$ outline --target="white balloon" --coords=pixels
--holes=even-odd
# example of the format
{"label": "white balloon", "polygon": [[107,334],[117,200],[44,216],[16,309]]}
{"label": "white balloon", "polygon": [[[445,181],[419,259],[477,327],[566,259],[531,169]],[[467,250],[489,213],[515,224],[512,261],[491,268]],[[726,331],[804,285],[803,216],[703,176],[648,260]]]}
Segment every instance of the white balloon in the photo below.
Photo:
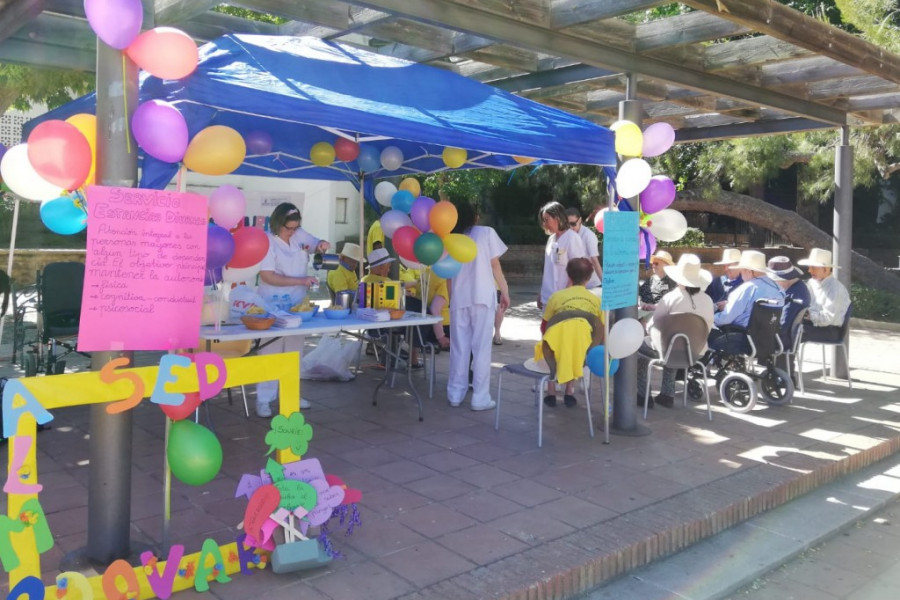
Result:
{"label": "white balloon", "polygon": [[633,158],[624,162],[619,169],[616,178],[616,183],[617,193],[624,198],[630,198],[638,196],[649,185],[652,175],[652,170],[649,164],[644,160],[640,158]]}
{"label": "white balloon", "polygon": [[639,349],[644,339],[644,328],[638,320],[633,318],[625,318],[617,321],[611,328],[607,345],[608,352],[610,357],[620,359],[631,355]]}
{"label": "white balloon", "polygon": [[395,185],[387,181],[383,181],[376,184],[374,191],[377,202],[383,206],[391,207],[391,200],[394,194],[398,191]]}
{"label": "white balloon", "polygon": [[249,267],[241,268],[233,268],[227,267],[223,268],[223,281],[233,283],[249,282],[253,281],[261,269],[261,262]]}
{"label": "white balloon", "polygon": [[389,171],[394,171],[398,169],[402,166],[404,159],[402,151],[397,146],[387,146],[382,151],[380,161],[383,168]]}
{"label": "white balloon", "polygon": [[687,233],[688,225],[686,219],[683,214],[674,209],[665,209],[649,216],[649,222],[647,226],[649,230],[658,240],[666,242],[674,242],[680,240]]}
{"label": "white balloon", "polygon": [[41,201],[54,199],[60,196],[64,190],[58,186],[45,180],[35,171],[28,158],[27,151],[27,143],[22,143],[7,150],[0,163],[0,177],[15,194],[23,198],[36,201]]}

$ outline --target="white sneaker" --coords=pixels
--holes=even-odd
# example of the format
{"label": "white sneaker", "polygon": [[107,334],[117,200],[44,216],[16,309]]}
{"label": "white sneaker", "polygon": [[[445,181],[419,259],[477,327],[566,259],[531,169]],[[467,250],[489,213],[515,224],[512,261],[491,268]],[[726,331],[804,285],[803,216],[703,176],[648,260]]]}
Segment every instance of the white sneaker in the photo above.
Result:
{"label": "white sneaker", "polygon": [[307,409],[311,408],[311,404],[308,400],[301,398],[300,400],[299,407],[302,409]]}
{"label": "white sneaker", "polygon": [[263,403],[257,402],[255,410],[258,417],[263,418],[270,418],[272,415],[272,411],[269,403]]}
{"label": "white sneaker", "polygon": [[472,405],[471,408],[472,411],[482,411],[491,410],[496,407],[496,401],[490,400],[489,402],[483,405]]}

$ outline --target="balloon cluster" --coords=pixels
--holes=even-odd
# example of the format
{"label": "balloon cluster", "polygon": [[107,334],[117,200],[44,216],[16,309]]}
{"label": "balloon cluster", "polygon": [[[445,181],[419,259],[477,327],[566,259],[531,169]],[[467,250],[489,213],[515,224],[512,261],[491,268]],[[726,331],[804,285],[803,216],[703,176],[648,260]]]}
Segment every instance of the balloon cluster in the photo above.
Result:
{"label": "balloon cluster", "polygon": [[[380,152],[374,146],[363,146],[346,138],[340,137],[335,140],[334,144],[324,141],[317,142],[311,147],[309,159],[315,165],[321,167],[327,167],[336,161],[349,162],[356,160],[360,171],[368,173],[376,171],[380,168],[390,172],[396,171],[402,167],[405,158],[401,149],[392,145],[383,148]],[[445,147],[442,153],[442,159],[447,168],[459,168],[467,161],[468,155],[465,149],[451,147]]]}
{"label": "balloon cluster", "polygon": [[[620,120],[609,127],[615,133],[615,150],[624,160],[618,170],[612,183],[619,198],[616,209],[621,210],[633,210],[625,198],[639,197],[641,233],[640,238],[640,259],[648,258],[655,252],[657,240],[672,242],[681,239],[687,231],[687,221],[679,211],[667,208],[675,199],[676,187],[672,179],[664,175],[653,175],[651,167],[643,157],[654,157],[664,154],[674,143],[675,133],[671,126],[664,122],[654,123],[642,131],[638,125],[630,121]],[[603,232],[603,218],[609,209],[603,209],[595,216],[595,225],[599,232]]]}
{"label": "balloon cluster", "polygon": [[419,181],[408,177],[400,183],[399,189],[386,180],[375,186],[375,198],[381,205],[391,208],[381,215],[380,223],[385,236],[392,239],[393,246],[403,264],[412,269],[420,269],[430,265],[434,274],[446,279],[454,277],[460,271],[461,265],[474,259],[477,253],[476,243],[468,236],[451,232],[456,225],[458,216],[456,207],[449,201],[436,202],[429,197],[419,195],[421,191]]}
{"label": "balloon cluster", "polygon": [[231,282],[247,281],[256,276],[269,249],[269,238],[262,229],[255,227],[243,227],[243,220],[246,204],[245,198],[240,189],[230,185],[222,185],[209,195],[209,212],[213,222],[209,224],[207,231],[206,285],[211,285],[223,280]]}

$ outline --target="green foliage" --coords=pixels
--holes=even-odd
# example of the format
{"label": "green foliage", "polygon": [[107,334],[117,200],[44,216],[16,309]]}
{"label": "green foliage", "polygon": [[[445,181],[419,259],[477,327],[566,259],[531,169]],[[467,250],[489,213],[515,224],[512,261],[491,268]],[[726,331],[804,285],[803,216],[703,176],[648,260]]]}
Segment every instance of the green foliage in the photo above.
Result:
{"label": "green foliage", "polygon": [[705,236],[703,231],[697,228],[689,227],[684,236],[680,239],[674,242],[658,242],[658,247],[662,248],[669,247],[705,247]]}
{"label": "green foliage", "polygon": [[900,296],[891,293],[854,284],[851,288],[850,293],[853,306],[853,317],[872,320],[900,323]]}
{"label": "green foliage", "polygon": [[837,6],[844,21],[850,23],[861,32],[864,38],[871,42],[892,52],[900,52],[900,13],[896,0],[835,0]]}
{"label": "green foliage", "polygon": [[91,91],[95,86],[94,74],[70,70],[42,68],[12,64],[0,63],[0,114],[12,107],[19,110],[29,110],[34,104],[45,104],[51,109],[58,107],[76,97]]}
{"label": "green foliage", "polygon": [[683,14],[694,10],[679,3],[672,3],[661,6],[630,14],[623,17],[624,20],[635,24],[645,23],[661,19],[672,16]]}
{"label": "green foliage", "polygon": [[[42,248],[51,249],[82,249],[86,247],[86,232],[68,236],[60,235],[53,232],[46,228],[42,222],[39,215],[40,203],[22,200],[20,206],[15,248],[26,249]],[[3,192],[0,196],[0,247],[8,248],[11,236],[14,199],[12,195]]]}
{"label": "green foliage", "polygon": [[289,22],[289,20],[278,16],[226,4],[220,4],[211,9],[215,12],[226,14],[244,19],[279,25],[284,24]]}

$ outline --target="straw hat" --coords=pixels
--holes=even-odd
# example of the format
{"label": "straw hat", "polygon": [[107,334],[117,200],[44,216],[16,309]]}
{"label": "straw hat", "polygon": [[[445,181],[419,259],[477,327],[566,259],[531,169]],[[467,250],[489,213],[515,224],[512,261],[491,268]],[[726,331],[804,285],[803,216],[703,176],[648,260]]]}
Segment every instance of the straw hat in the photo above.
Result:
{"label": "straw hat", "polygon": [[344,245],[340,253],[341,255],[354,260],[358,261],[362,261],[364,257],[362,248],[358,245],[354,243],[348,242],[344,244]]}
{"label": "straw hat", "polygon": [[832,252],[830,251],[818,248],[813,248],[810,252],[809,258],[799,260],[797,265],[820,267],[837,268],[832,262]]}
{"label": "straw hat", "polygon": [[378,248],[369,253],[367,259],[369,264],[369,268],[376,267],[383,264],[395,261],[396,259],[389,256],[388,250],[384,248]]}
{"label": "straw hat", "polygon": [[665,274],[678,284],[688,287],[700,288],[703,292],[712,281],[712,274],[708,271],[701,268],[700,258],[693,254],[685,254],[680,257],[677,265],[664,267]]}
{"label": "straw hat", "polygon": [[736,266],[737,269],[746,269],[767,274],[769,273],[769,269],[767,268],[765,255],[761,252],[753,250],[748,250],[741,253],[740,259]]}
{"label": "straw hat", "polygon": [[770,271],[769,276],[771,279],[779,281],[790,281],[798,279],[802,276],[802,271],[793,265],[788,257],[784,256],[777,256],[769,260],[767,265]]}
{"label": "straw hat", "polygon": [[670,253],[666,251],[662,250],[658,250],[650,259],[651,264],[655,262],[661,262],[665,263],[669,265],[674,265],[675,263]]}
{"label": "straw hat", "polygon": [[729,248],[723,250],[722,260],[712,264],[719,265],[730,265],[735,264],[739,262],[741,257],[741,251],[735,248]]}

